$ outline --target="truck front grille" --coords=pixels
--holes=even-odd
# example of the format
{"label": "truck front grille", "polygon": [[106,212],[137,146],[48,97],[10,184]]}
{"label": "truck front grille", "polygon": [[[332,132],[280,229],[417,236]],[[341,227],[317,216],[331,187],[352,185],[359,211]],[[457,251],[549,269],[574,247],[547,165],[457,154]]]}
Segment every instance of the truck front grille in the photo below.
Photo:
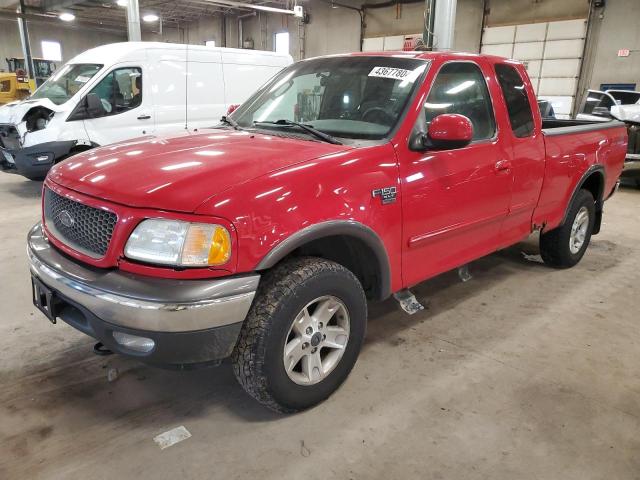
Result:
{"label": "truck front grille", "polygon": [[118,217],[112,212],[88,206],[57,194],[45,187],[44,196],[44,213],[46,226],[56,238],[70,247],[93,258],[101,258],[106,254]]}
{"label": "truck front grille", "polygon": [[8,124],[0,124],[0,147],[12,150],[19,149],[20,147],[20,141],[19,134],[17,130],[14,125]]}

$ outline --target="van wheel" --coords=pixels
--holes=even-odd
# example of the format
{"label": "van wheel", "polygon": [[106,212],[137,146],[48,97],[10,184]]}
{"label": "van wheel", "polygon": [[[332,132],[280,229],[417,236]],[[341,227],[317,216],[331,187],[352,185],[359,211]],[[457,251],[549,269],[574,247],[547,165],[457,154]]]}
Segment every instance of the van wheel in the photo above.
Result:
{"label": "van wheel", "polygon": [[593,230],[595,218],[595,203],[592,194],[585,190],[580,190],[571,205],[565,223],[557,228],[540,236],[540,250],[542,258],[547,265],[557,268],[568,268],[577,264],[583,256],[589,244]]}
{"label": "van wheel", "polygon": [[345,380],[356,362],[366,331],[367,306],[363,288],[351,271],[336,263],[318,258],[305,257],[288,261],[276,267],[264,276],[251,309],[245,321],[232,356],[233,369],[237,379],[246,391],[262,404],[278,412],[291,413],[314,406],[330,396]]}

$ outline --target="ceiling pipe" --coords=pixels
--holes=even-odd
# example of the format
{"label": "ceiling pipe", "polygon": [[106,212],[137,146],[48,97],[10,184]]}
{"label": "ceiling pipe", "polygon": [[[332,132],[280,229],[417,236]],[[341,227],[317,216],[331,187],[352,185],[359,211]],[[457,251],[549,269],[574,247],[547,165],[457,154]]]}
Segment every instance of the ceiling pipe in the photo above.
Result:
{"label": "ceiling pipe", "polygon": [[291,10],[261,5],[239,2],[234,1],[230,0],[206,0],[202,3],[209,3],[219,5],[224,5],[233,7],[244,8],[263,11],[272,13],[276,13],[290,15],[295,15],[294,10]]}

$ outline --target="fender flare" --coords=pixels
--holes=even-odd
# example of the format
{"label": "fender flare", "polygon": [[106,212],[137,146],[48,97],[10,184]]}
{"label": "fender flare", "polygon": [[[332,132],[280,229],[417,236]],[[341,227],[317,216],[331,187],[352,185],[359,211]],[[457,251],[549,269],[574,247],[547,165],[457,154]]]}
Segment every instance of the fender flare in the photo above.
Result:
{"label": "fender flare", "polygon": [[596,212],[596,216],[593,233],[595,234],[599,233],[601,224],[604,200],[604,191],[606,183],[604,166],[600,164],[594,164],[588,168],[582,176],[580,180],[576,185],[567,205],[560,225],[564,225],[566,223],[570,208],[576,196],[586,182],[593,174],[597,172],[601,174],[600,189],[600,193],[599,198],[595,198]]}
{"label": "fender flare", "polygon": [[376,232],[362,223],[352,220],[331,220],[308,226],[291,235],[268,252],[254,269],[259,271],[271,268],[296,249],[312,241],[327,237],[338,236],[345,236],[357,238],[366,244],[373,252],[376,258],[380,280],[379,289],[381,300],[391,295],[391,271],[389,259],[384,244]]}

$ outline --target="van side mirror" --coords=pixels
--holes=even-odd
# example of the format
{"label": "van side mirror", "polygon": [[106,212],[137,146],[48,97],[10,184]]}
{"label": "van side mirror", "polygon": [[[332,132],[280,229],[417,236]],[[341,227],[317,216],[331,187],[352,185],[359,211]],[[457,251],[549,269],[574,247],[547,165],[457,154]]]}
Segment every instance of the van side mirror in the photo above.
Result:
{"label": "van side mirror", "polygon": [[473,140],[473,126],[470,120],[466,116],[458,114],[442,114],[435,117],[429,125],[427,133],[421,132],[414,133],[410,139],[409,144],[409,149],[416,151],[423,151],[428,149],[441,150],[445,150],[461,148],[466,146]]}
{"label": "van side mirror", "polygon": [[89,117],[94,118],[103,116],[107,113],[101,100],[99,96],[95,93],[90,93],[85,97],[86,106],[86,110]]}

